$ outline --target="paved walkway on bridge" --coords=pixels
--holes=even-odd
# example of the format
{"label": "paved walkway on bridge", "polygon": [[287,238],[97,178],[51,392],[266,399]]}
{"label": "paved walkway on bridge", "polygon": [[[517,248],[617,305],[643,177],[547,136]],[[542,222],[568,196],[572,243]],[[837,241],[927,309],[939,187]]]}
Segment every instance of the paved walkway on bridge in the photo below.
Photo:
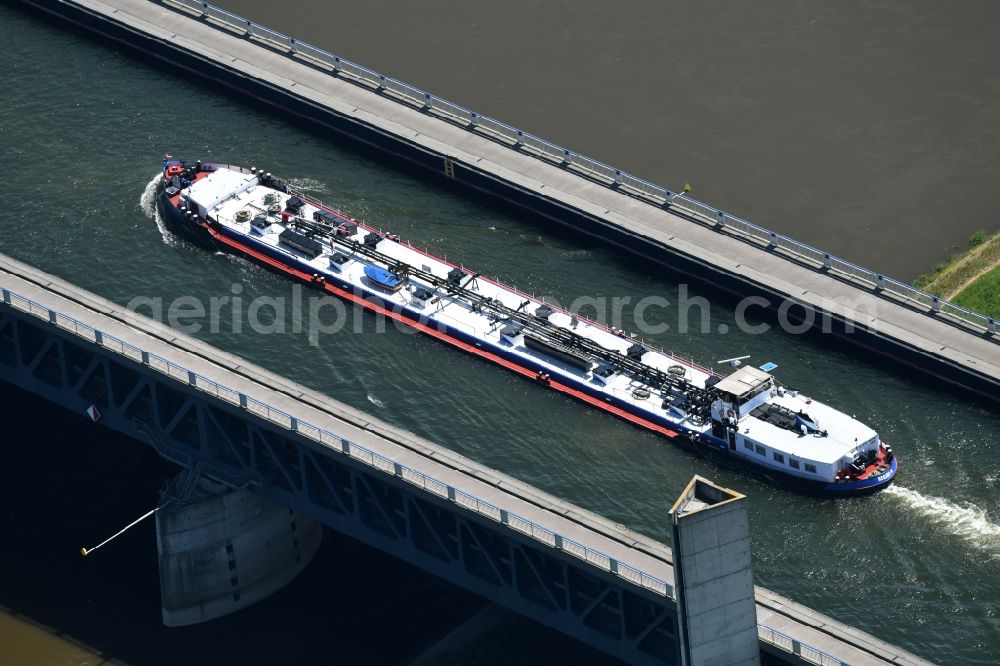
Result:
{"label": "paved walkway on bridge", "polygon": [[839,315],[921,351],[927,355],[970,370],[1000,384],[1000,344],[929,315],[827,274],[791,261],[780,253],[752,244],[608,188],[579,175],[351,83],[256,42],[219,29],[150,0],[72,0],[76,3],[129,25],[280,88],[292,90],[301,97],[489,173],[545,197],[586,212],[712,266],[765,286],[777,294]]}
{"label": "paved walkway on bridge", "polygon": [[[297,419],[326,430],[500,508],[671,584],[673,580],[672,555],[669,547],[451,451],[223,351],[199,341],[20,262],[0,255],[0,287],[193,372],[279,409]],[[883,664],[920,665],[928,663],[889,644],[797,604],[763,588],[756,588],[758,622],[855,666]],[[665,499],[664,520],[668,519]]]}

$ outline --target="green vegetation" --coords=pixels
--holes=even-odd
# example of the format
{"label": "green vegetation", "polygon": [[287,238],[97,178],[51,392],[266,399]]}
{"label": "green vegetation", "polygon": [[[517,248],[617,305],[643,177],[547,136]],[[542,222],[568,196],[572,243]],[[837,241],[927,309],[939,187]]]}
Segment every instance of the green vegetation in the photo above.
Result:
{"label": "green vegetation", "polygon": [[980,276],[973,281],[956,296],[952,300],[959,305],[986,315],[1000,321],[1000,264]]}
{"label": "green vegetation", "polygon": [[990,239],[990,234],[986,230],[982,229],[974,233],[969,239],[968,243],[970,247],[975,247],[984,243]]}
{"label": "green vegetation", "polygon": [[[969,248],[965,252],[954,255],[937,266],[930,274],[922,275],[914,281],[915,287],[983,313],[995,313],[1000,304],[1000,293],[995,277],[992,282],[988,279],[1000,265],[1000,233],[991,233],[981,230],[972,235],[969,241]],[[974,300],[975,306],[960,300],[968,292],[978,294]],[[984,281],[981,287],[980,280]]]}

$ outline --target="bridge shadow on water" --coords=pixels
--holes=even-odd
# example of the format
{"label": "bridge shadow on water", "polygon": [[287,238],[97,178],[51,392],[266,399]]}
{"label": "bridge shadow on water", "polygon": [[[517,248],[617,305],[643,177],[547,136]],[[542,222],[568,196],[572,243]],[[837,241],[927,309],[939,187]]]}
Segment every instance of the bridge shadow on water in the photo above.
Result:
{"label": "bridge shadow on water", "polygon": [[[381,552],[328,530],[314,562],[289,586],[264,601],[233,615],[194,627],[166,628],[161,623],[154,523],[146,521],[96,553],[82,558],[79,549],[99,542],[155,505],[161,485],[178,470],[146,447],[0,381],[4,463],[0,469],[0,522],[4,547],[0,549],[0,609],[15,618],[0,645],[0,663],[52,664],[53,654],[66,655],[62,663],[192,664],[339,663],[393,664],[410,662],[446,636],[470,633],[455,630],[486,606],[487,601]],[[506,664],[612,663],[606,656],[540,625],[504,614],[465,644],[456,639],[454,649],[434,650],[440,656],[420,663]],[[67,641],[61,652],[37,638],[49,633],[52,642]]]}

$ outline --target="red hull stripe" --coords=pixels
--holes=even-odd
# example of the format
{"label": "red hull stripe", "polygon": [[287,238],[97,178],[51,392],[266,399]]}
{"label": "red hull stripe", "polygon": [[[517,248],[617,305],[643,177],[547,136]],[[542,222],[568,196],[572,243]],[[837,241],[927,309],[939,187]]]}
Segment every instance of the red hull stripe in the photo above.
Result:
{"label": "red hull stripe", "polygon": [[[368,309],[401,322],[423,333],[526,377],[537,380],[534,372],[492,353],[457,339],[433,327],[408,318],[401,313],[393,311],[351,292],[347,291],[329,283],[324,283],[325,290]],[[585,393],[555,380],[545,382],[549,387],[606,411],[637,425],[671,438],[678,437],[678,433]],[[252,258],[259,263],[267,265],[303,281],[315,284],[313,276],[286,265],[237,241],[220,234],[209,226],[203,225],[217,242],[227,245]]]}

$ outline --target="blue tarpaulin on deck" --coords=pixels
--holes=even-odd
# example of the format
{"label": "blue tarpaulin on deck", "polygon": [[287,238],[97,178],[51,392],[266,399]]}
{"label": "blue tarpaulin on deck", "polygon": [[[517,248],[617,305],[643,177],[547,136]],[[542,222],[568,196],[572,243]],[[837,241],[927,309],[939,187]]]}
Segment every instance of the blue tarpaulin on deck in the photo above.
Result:
{"label": "blue tarpaulin on deck", "polygon": [[397,275],[385,269],[379,267],[367,265],[364,270],[366,276],[378,286],[391,290],[395,290],[401,285],[401,278]]}

